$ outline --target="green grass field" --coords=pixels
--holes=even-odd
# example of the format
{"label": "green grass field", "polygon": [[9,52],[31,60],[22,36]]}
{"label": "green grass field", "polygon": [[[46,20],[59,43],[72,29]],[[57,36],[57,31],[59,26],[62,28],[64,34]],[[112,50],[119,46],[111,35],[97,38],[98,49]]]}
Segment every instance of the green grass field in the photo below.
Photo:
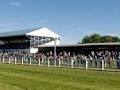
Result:
{"label": "green grass field", "polygon": [[43,67],[31,66],[16,65],[10,64],[12,65],[6,64],[0,64],[0,90],[120,90],[120,72],[115,72],[101,71],[83,70],[78,69],[62,68]]}

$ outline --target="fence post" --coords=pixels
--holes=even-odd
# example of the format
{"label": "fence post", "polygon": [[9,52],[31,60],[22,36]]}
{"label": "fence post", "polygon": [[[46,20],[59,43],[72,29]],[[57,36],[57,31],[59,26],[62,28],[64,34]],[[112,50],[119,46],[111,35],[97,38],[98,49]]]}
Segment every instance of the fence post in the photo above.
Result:
{"label": "fence post", "polygon": [[15,63],[16,65],[17,58],[15,56]]}
{"label": "fence post", "polygon": [[50,66],[49,57],[48,59],[48,68]]}
{"label": "fence post", "polygon": [[40,59],[39,57],[38,64],[40,67]]}
{"label": "fence post", "polygon": [[104,69],[104,60],[102,60],[102,65],[101,68],[103,72]]}
{"label": "fence post", "polygon": [[22,58],[22,66],[23,64],[23,56]]}
{"label": "fence post", "polygon": [[56,59],[54,59],[54,65],[56,68]]}
{"label": "fence post", "polygon": [[71,68],[73,68],[73,64],[74,60],[72,58],[71,60]]}
{"label": "fence post", "polygon": [[88,60],[86,59],[85,69],[87,70],[88,68]]}
{"label": "fence post", "polygon": [[31,56],[29,60],[30,60],[30,66],[31,64]]}
{"label": "fence post", "polygon": [[10,56],[8,60],[9,60],[8,64],[9,63],[10,64]]}
{"label": "fence post", "polygon": [[105,65],[104,65],[106,69],[107,65],[106,60],[104,61]]}
{"label": "fence post", "polygon": [[3,57],[3,64],[4,62],[4,55]]}
{"label": "fence post", "polygon": [[61,64],[60,59],[59,57],[59,68]]}
{"label": "fence post", "polygon": [[42,65],[44,63],[44,59],[42,57]]}

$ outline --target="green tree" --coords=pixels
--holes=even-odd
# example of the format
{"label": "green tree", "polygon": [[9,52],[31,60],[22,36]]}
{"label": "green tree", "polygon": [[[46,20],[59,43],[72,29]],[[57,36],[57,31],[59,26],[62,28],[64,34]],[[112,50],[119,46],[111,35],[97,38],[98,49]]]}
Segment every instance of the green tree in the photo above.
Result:
{"label": "green tree", "polygon": [[101,42],[101,36],[98,34],[94,34],[90,36],[89,39],[90,39],[90,43],[97,43]]}
{"label": "green tree", "polygon": [[100,34],[95,34],[97,33],[90,35],[91,36],[86,36],[82,39],[82,43],[94,43],[107,42],[120,42],[120,38],[116,36],[112,36],[108,35],[101,36]]}
{"label": "green tree", "polygon": [[82,41],[82,43],[90,43],[90,41],[89,36],[85,36]]}
{"label": "green tree", "polygon": [[98,34],[93,34],[90,36],[86,36],[82,39],[82,43],[96,43],[101,42],[101,36]]}
{"label": "green tree", "polygon": [[116,36],[114,37],[113,38],[113,42],[120,42],[120,38]]}
{"label": "green tree", "polygon": [[101,41],[102,42],[113,42],[114,41],[112,36],[106,35],[108,36],[104,35],[106,36],[102,36]]}

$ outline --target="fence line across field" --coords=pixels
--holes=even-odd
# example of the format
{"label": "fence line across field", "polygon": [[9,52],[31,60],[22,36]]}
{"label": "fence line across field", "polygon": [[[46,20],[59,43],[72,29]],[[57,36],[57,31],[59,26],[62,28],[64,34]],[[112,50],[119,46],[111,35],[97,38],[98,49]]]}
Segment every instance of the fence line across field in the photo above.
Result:
{"label": "fence line across field", "polygon": [[106,62],[108,61],[101,59],[102,60],[97,60],[83,59],[85,60],[81,59],[74,59],[73,57],[67,58],[63,58],[59,57],[61,58],[56,58],[56,59],[55,61],[53,57],[39,58],[38,59],[31,57],[8,57],[2,56],[4,57],[0,57],[0,59],[2,63],[15,64],[34,65],[42,66],[46,66],[50,67],[48,66],[61,67],[69,67],[73,68],[76,67],[83,68],[87,70],[87,69],[94,68],[98,69],[98,68],[102,70],[103,70],[107,69],[112,68],[116,69],[119,68],[120,64],[120,60],[114,60],[110,62]]}

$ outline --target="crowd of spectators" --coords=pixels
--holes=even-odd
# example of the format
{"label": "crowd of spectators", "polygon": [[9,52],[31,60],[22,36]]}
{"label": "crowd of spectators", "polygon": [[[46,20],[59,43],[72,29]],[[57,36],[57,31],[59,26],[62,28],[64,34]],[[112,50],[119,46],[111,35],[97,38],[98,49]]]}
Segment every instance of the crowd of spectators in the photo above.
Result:
{"label": "crowd of spectators", "polygon": [[55,53],[51,51],[43,53],[40,52],[35,54],[31,54],[30,55],[29,50],[9,50],[5,51],[1,51],[0,55],[1,59],[3,57],[13,57],[13,58],[15,57],[34,58],[35,61],[36,59],[36,61],[40,59],[42,64],[43,62],[44,64],[44,61],[48,58],[50,58],[52,63],[54,63],[55,58],[57,62],[60,58],[61,62],[61,64],[63,64],[70,65],[71,61],[71,59],[74,60],[74,64],[77,65],[78,63],[78,65],[80,64],[82,65],[83,64],[84,66],[87,59],[89,63],[89,67],[90,66],[92,67],[94,63],[95,68],[96,67],[98,67],[98,63],[101,64],[101,60],[104,60],[107,65],[110,66],[112,65],[112,62],[116,62],[117,69],[118,68],[120,68],[120,52],[116,51],[91,51],[91,52],[86,54],[78,53],[77,54],[74,52],[68,52],[64,51],[60,52],[57,53],[55,57],[54,54]]}

